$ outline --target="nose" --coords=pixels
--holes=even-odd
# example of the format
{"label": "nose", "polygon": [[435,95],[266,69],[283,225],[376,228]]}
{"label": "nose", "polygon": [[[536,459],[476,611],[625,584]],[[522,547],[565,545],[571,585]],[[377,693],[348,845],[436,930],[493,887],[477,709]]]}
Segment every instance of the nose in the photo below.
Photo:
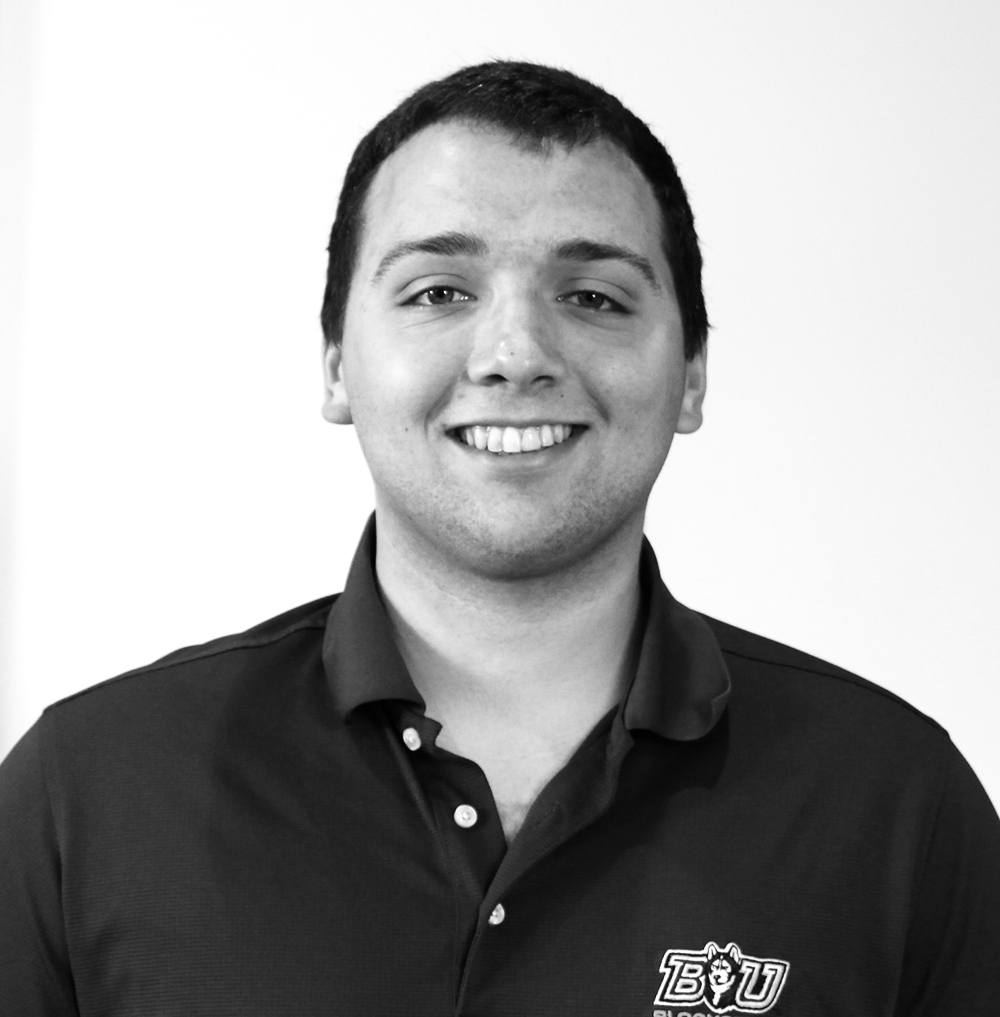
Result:
{"label": "nose", "polygon": [[553,385],[563,377],[564,368],[554,324],[549,318],[538,297],[528,294],[517,296],[496,297],[492,307],[478,320],[467,367],[468,376],[475,384],[492,385],[506,384],[526,390]]}

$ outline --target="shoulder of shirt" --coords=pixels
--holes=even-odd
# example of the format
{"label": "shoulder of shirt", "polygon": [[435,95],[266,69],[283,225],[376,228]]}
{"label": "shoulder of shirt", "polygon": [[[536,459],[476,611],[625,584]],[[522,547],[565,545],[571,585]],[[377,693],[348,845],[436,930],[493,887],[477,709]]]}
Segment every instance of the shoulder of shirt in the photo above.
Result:
{"label": "shoulder of shirt", "polygon": [[180,669],[213,658],[218,658],[241,653],[265,650],[286,639],[309,630],[324,630],[330,608],[341,594],[333,594],[296,607],[257,624],[242,632],[219,637],[203,643],[180,648],[150,663],[115,676],[71,694],[50,704],[44,712],[50,711],[60,706],[114,685],[157,673]]}
{"label": "shoulder of shirt", "polygon": [[787,673],[797,673],[802,677],[841,683],[843,688],[859,695],[876,696],[905,711],[942,733],[947,734],[943,726],[899,696],[873,682],[836,665],[771,639],[742,629],[699,612],[700,616],[708,623],[725,657],[739,659]]}

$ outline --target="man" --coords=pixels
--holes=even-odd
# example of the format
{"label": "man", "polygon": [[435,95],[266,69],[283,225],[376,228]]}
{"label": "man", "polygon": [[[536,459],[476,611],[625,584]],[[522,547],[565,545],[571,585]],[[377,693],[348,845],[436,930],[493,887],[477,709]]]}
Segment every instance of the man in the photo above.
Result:
{"label": "man", "polygon": [[51,706],[5,762],[0,783],[0,1011],[5,1015],[521,1015],[862,1014],[866,1017],[993,1013],[1000,984],[1000,824],[985,794],[941,727],[886,692],[827,663],[697,614],[671,599],[641,532],[646,501],[675,435],[698,429],[705,390],[705,316],[694,222],[671,159],[645,126],[609,94],[565,72],[520,63],[469,67],[412,95],[362,140],[348,170],[333,230],[324,312],[327,420],[355,425],[375,483],[376,507],[342,594],[295,609],[242,634],[183,651]]}

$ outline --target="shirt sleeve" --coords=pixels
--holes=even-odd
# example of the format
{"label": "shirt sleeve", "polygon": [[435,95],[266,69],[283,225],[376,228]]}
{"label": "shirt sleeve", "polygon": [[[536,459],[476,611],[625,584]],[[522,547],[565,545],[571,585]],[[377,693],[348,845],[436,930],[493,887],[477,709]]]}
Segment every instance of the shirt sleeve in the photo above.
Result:
{"label": "shirt sleeve", "polygon": [[28,732],[0,765],[0,1014],[21,1017],[78,1017],[69,963],[60,898],[60,858],[55,827],[42,766],[42,719]]}
{"label": "shirt sleeve", "polygon": [[1000,997],[1000,965],[996,962],[1000,947],[1000,820],[987,794],[964,758],[952,745],[948,776],[930,837],[920,879],[917,885],[896,1016],[906,1017],[993,1017]]}

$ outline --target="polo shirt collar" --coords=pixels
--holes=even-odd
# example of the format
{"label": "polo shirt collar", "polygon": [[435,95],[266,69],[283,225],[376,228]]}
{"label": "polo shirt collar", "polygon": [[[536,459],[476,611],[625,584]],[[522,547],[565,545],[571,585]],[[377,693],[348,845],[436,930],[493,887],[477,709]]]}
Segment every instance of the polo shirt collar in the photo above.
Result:
{"label": "polo shirt collar", "polygon": [[[622,714],[625,726],[630,730],[643,729],[669,739],[687,741],[702,737],[716,725],[726,706],[732,685],[723,655],[707,622],[699,615],[675,601],[660,579],[656,557],[644,538],[640,561],[640,576],[645,614],[635,675],[627,693]],[[405,701],[423,710],[426,706],[397,649],[391,624],[379,591],[375,573],[375,515],[367,523],[342,592],[331,607],[324,635],[322,657],[335,711],[345,721],[355,709],[367,703],[386,700]]]}
{"label": "polo shirt collar", "polygon": [[380,593],[375,574],[375,517],[373,513],[369,518],[351,565],[343,592],[336,598],[329,612],[324,637],[322,656],[335,711],[345,721],[355,709],[367,703],[382,700],[401,700],[413,703],[423,710],[426,704],[415,686],[397,649],[393,629]]}
{"label": "polo shirt collar", "polygon": [[657,561],[650,543],[644,537],[640,558],[640,582],[646,614],[634,679],[625,697],[623,716],[626,729],[645,729],[671,740],[690,741],[702,737],[714,728],[723,714],[731,692],[731,679],[722,651],[707,621],[699,614],[676,601],[661,580]]}

